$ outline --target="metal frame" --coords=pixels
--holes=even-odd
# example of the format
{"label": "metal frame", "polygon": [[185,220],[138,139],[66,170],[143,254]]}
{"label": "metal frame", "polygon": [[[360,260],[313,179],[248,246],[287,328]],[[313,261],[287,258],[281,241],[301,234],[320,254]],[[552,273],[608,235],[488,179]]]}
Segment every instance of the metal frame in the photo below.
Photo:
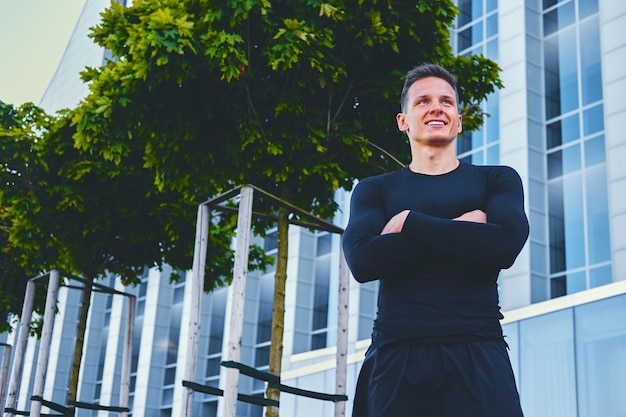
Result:
{"label": "metal frame", "polygon": [[[57,270],[53,270],[40,276],[30,279],[27,283],[19,330],[15,350],[7,399],[4,410],[4,417],[12,417],[16,414],[21,415],[27,414],[33,417],[40,417],[42,404],[63,414],[71,414],[72,407],[114,411],[120,412],[120,417],[126,417],[128,412],[131,362],[132,356],[132,337],[134,330],[134,323],[136,304],[136,299],[134,295],[119,291],[95,282],[91,283],[95,291],[128,297],[129,306],[122,358],[122,370],[120,392],[120,405],[116,407],[76,402],[67,407],[43,399],[51,339],[53,329],[60,277],[61,273]],[[41,337],[36,369],[30,413],[15,410],[20,384],[22,377],[24,358],[30,326],[36,289],[36,283],[48,278],[48,285]],[[85,279],[64,272],[63,277],[86,284]],[[66,286],[69,288],[80,289],[84,287]]]}
{"label": "metal frame", "polygon": [[[227,303],[227,313],[232,319],[230,328],[224,330],[227,348],[223,355],[226,363],[239,363],[240,356],[243,322],[243,310],[249,246],[252,216],[266,219],[275,220],[277,216],[252,211],[253,196],[255,192],[290,211],[290,224],[328,232],[342,234],[343,229],[319,218],[253,185],[242,185],[198,205],[194,257],[191,278],[192,296],[188,326],[188,336],[183,381],[181,417],[191,417],[193,409],[193,392],[201,385],[194,382],[196,369],[204,275],[206,262],[211,209],[227,212],[238,211],[237,238],[233,279]],[[349,272],[341,251],[339,282],[337,341],[336,393],[342,398],[335,401],[335,417],[345,416],[345,400],[347,373],[348,318],[349,290]],[[223,394],[221,405],[222,417],[235,417],[238,394],[238,381],[240,370],[236,367],[227,367],[224,373],[223,390],[215,389]],[[230,207],[221,204],[239,195],[240,197],[238,208]]]}

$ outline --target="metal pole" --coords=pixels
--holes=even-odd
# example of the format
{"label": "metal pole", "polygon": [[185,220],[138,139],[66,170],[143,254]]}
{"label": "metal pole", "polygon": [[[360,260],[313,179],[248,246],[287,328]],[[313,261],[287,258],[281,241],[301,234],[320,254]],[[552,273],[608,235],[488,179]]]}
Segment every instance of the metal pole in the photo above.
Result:
{"label": "metal pole", "polygon": [[[343,250],[340,248],[339,282],[337,338],[336,394],[346,395],[347,369],[348,326],[349,316],[349,270],[345,260]],[[345,410],[346,406],[345,401],[337,401],[335,404],[335,417],[341,417],[345,416]]]}
{"label": "metal pole", "polygon": [[[209,207],[205,204],[198,205],[194,254],[191,278],[191,289],[190,311],[188,325],[188,340],[183,373],[183,380],[194,382],[197,359],[198,342],[200,328],[201,312],[201,304],[203,291],[204,275],[208,243],[209,217]],[[193,390],[187,387],[183,387],[181,409],[184,417],[191,417],[193,410]]]}
{"label": "metal pole", "polygon": [[[32,316],[36,285],[32,278],[27,283],[24,299],[19,330],[16,343],[10,380],[5,409],[15,409],[17,400],[17,395],[19,390],[22,374],[24,358],[29,331],[29,327]],[[11,412],[5,412],[3,417],[11,417],[15,414]]]}
{"label": "metal pole", "polygon": [[[52,333],[54,325],[54,320],[59,282],[59,272],[56,270],[52,270],[49,276],[48,287],[44,313],[42,332],[34,383],[33,396],[38,396],[42,397],[44,389],[47,370]],[[40,401],[31,402],[30,417],[39,417],[41,412],[42,405]]]}
{"label": "metal pole", "polygon": [[0,373],[0,408],[4,403],[4,394],[6,390],[7,378],[8,374],[11,355],[12,346],[4,343],[0,343],[0,347],[1,346],[5,347],[2,364],[2,369]]}
{"label": "metal pole", "polygon": [[[128,295],[128,309],[127,322],[125,332],[121,374],[120,397],[119,407],[127,408],[129,404],[130,382],[132,356],[132,352],[136,303],[136,297],[133,295]],[[128,413],[126,411],[122,411],[119,417],[126,417]]]}
{"label": "metal pole", "polygon": [[[253,189],[249,186],[242,186],[240,193],[241,198],[239,204],[234,270],[227,310],[230,318],[230,327],[226,330],[227,335],[227,347],[224,353],[225,360],[239,362],[241,355],[241,347],[243,328],[243,320],[245,295],[252,216]],[[223,386],[224,396],[217,414],[223,417],[235,417],[238,388],[239,370],[235,368],[227,368],[223,369],[224,381]]]}

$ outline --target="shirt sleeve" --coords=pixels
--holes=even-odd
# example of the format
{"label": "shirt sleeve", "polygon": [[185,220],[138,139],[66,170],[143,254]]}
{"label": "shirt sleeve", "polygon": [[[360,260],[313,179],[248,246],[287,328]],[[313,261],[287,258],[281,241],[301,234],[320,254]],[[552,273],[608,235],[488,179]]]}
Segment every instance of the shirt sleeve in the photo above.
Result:
{"label": "shirt sleeve", "polygon": [[351,196],[351,206],[349,222],[343,234],[342,243],[347,263],[355,279],[359,282],[365,282],[388,277],[399,277],[414,273],[429,262],[433,255],[433,251],[421,243],[402,233],[386,234],[381,236],[380,233],[387,222],[383,206],[381,185],[373,181],[364,180],[358,183]]}
{"label": "shirt sleeve", "polygon": [[421,245],[423,245],[437,253],[462,261],[503,269],[511,267],[528,238],[529,230],[528,220],[524,211],[524,200],[521,180],[516,171],[508,167],[501,167],[501,169],[490,171],[488,178],[488,187],[485,207],[476,207],[486,212],[488,223],[479,223],[438,218],[415,211],[409,213],[401,234]]}

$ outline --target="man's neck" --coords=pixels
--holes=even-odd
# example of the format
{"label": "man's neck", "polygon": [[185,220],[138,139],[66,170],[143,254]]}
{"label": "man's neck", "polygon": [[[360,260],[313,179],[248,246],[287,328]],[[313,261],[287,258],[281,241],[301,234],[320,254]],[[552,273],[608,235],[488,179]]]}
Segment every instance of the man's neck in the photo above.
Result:
{"label": "man's neck", "polygon": [[453,151],[435,152],[427,150],[423,150],[423,152],[413,152],[411,163],[409,165],[409,169],[414,172],[430,175],[438,175],[447,173],[457,168],[460,163]]}

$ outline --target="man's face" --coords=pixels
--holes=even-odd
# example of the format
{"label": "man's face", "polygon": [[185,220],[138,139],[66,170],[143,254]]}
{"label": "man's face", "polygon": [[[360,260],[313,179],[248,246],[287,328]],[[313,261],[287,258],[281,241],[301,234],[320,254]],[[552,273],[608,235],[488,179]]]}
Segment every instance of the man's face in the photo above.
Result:
{"label": "man's face", "polygon": [[398,128],[402,131],[407,133],[411,141],[415,141],[430,146],[444,146],[452,142],[462,130],[462,117],[458,112],[455,92],[451,85],[443,79],[436,77],[428,77],[419,80],[412,84],[408,91],[406,107],[403,113],[397,115]]}

